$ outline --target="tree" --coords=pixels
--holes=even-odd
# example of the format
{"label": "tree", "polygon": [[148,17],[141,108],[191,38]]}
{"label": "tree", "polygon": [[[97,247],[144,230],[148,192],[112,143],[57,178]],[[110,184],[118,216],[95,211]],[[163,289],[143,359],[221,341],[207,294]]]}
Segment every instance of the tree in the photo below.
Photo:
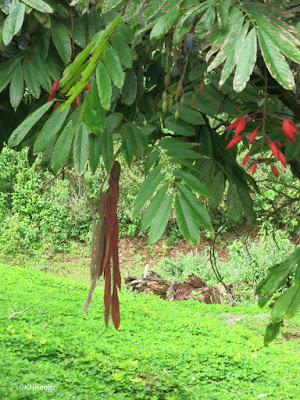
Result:
{"label": "tree", "polygon": [[[138,158],[144,160],[145,180],[133,206],[135,217],[148,204],[142,219],[142,230],[149,230],[149,242],[154,243],[163,235],[171,210],[174,206],[178,227],[187,241],[198,242],[200,228],[211,229],[209,211],[216,210],[226,190],[227,213],[232,224],[239,225],[245,218],[253,225],[256,218],[250,193],[258,190],[255,179],[237,163],[237,149],[250,148],[242,163],[252,167],[252,176],[258,163],[268,163],[277,178],[278,172],[275,163],[280,162],[285,166],[289,165],[296,179],[300,178],[300,141],[296,122],[300,120],[299,91],[300,37],[299,2],[233,1],[157,0],[149,2],[141,0],[104,0],[97,3],[81,0],[59,4],[51,0],[7,0],[1,3],[2,42],[0,87],[3,141],[9,137],[8,144],[18,148],[28,145],[30,158],[41,152],[45,161],[56,173],[65,166],[73,164],[80,175],[88,167],[95,171],[102,156],[110,179],[107,197],[100,196],[99,206],[100,216],[95,263],[96,270],[95,279],[103,272],[106,280],[105,290],[106,322],[112,305],[112,317],[117,329],[119,324],[117,289],[120,284],[116,241],[118,232],[116,213],[119,166],[116,158],[123,157],[129,166]],[[266,344],[275,337],[285,315],[292,317],[300,307],[300,253],[298,249],[282,263],[272,267],[269,276],[257,288],[262,306],[270,301],[291,276],[294,284],[278,297],[272,311],[273,323],[268,326],[265,339]],[[172,166],[172,178],[165,173],[165,160]],[[113,263],[113,279],[111,279],[110,257]],[[114,287],[111,295],[112,280]]]}

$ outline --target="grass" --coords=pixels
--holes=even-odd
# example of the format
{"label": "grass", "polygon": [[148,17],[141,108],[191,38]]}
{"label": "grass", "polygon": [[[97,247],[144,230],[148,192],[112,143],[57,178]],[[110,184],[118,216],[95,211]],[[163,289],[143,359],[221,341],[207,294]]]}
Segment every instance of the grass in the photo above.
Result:
{"label": "grass", "polygon": [[[268,399],[296,400],[300,398],[299,379],[299,344],[297,340],[283,341],[280,335],[278,342],[268,347],[263,347],[262,340],[267,317],[257,306],[239,307],[200,304],[194,301],[180,302],[167,302],[155,296],[136,295],[124,291],[120,298],[122,319],[120,330],[116,332],[111,324],[106,330],[103,319],[103,290],[97,289],[88,313],[83,317],[81,311],[88,292],[88,286],[71,280],[52,276],[36,271],[2,265],[0,271],[2,277],[0,285],[0,348],[0,399],[101,399],[105,400],[138,399],[222,400],[236,398],[240,400],[255,399],[259,395],[266,395]],[[29,385],[56,386],[54,390],[21,390],[18,385]],[[31,309],[9,320],[11,306],[14,311],[23,310],[30,305],[44,314],[39,314]],[[300,328],[299,314],[292,324],[283,329],[291,333]]]}

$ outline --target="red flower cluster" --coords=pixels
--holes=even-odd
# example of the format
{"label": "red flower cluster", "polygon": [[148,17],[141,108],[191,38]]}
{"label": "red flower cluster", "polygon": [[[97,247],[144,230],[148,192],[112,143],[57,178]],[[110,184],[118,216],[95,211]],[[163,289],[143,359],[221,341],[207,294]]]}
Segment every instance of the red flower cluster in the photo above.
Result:
{"label": "red flower cluster", "polygon": [[[259,112],[256,112],[248,116],[238,119],[227,127],[225,130],[235,129],[234,138],[228,142],[226,149],[229,149],[239,144],[246,135],[239,136],[241,132],[243,132],[246,126],[247,122],[251,118],[255,120],[260,118],[251,117]],[[278,141],[272,142],[266,133],[267,132],[262,132],[262,141],[268,144],[273,155],[276,161],[280,161],[282,165],[286,168],[287,163],[284,155],[281,150],[282,146],[281,142]],[[300,135],[299,134],[297,127],[292,121],[272,115],[272,117],[282,120],[282,130],[287,140],[293,143],[296,143],[296,139],[294,134]],[[255,141],[261,124],[259,124],[249,136],[249,146]],[[248,160],[251,152],[253,150],[258,146],[256,145],[245,155],[242,162],[242,166],[244,166]],[[279,174],[277,168],[273,165],[271,165],[271,169],[274,175],[278,178]],[[252,166],[252,176],[255,172],[256,168],[259,158],[257,158]]]}

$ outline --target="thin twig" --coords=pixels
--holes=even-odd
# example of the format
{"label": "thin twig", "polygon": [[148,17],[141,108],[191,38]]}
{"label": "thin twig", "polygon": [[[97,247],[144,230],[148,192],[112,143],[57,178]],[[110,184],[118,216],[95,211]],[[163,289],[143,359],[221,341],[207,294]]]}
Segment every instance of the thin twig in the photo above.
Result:
{"label": "thin twig", "polygon": [[36,311],[33,306],[28,306],[28,307],[21,311],[16,312],[15,313],[11,307],[9,307],[11,311],[13,314],[7,318],[10,319],[12,318],[16,315],[18,315],[23,313],[29,309],[33,309],[37,314],[43,314],[48,313],[48,311],[40,312]]}

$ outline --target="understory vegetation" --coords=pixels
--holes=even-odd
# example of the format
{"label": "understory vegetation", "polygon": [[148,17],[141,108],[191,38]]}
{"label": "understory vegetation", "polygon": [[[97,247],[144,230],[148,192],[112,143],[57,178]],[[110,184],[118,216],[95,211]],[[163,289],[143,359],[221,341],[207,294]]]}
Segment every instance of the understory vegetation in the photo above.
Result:
{"label": "understory vegetation", "polygon": [[[178,302],[168,302],[152,295],[136,295],[123,290],[120,300],[122,323],[118,333],[111,324],[107,330],[102,322],[103,308],[103,289],[97,289],[88,313],[82,317],[81,313],[88,291],[88,286],[70,279],[50,276],[40,272],[22,268],[1,265],[0,298],[1,303],[0,316],[1,320],[0,333],[0,368],[1,372],[0,397],[12,399],[96,399],[187,400],[226,400],[234,398],[246,400],[263,397],[274,400],[294,400],[299,398],[299,344],[293,337],[300,323],[299,316],[283,328],[276,342],[267,347],[263,346],[263,335],[268,315],[256,306],[239,306],[235,307],[200,304],[194,301]],[[55,390],[29,390],[23,385],[56,386]],[[13,312],[21,311],[30,306],[34,307],[8,320]]]}
{"label": "understory vegetation", "polygon": [[[214,262],[225,282],[234,286],[236,301],[254,300],[254,288],[259,280],[264,277],[269,267],[284,258],[293,248],[297,241],[298,217],[297,203],[291,200],[299,189],[290,172],[281,173],[279,180],[274,180],[266,169],[259,169],[262,192],[254,196],[254,205],[260,222],[257,228],[251,229],[246,223],[238,228],[233,228],[228,219],[224,202],[213,216],[214,232],[203,232],[201,241],[206,243],[200,249],[195,247],[190,251],[182,251],[180,245],[175,258],[168,255],[182,241],[178,228],[171,215],[162,245],[161,251],[157,253],[155,246],[147,245],[145,236],[138,233],[140,229],[140,217],[132,219],[132,205],[143,179],[140,167],[137,163],[130,168],[123,166],[120,185],[120,199],[118,208],[121,244],[139,238],[144,244],[146,255],[142,256],[140,249],[133,244],[130,251],[121,252],[121,264],[124,272],[140,276],[143,272],[148,259],[152,260],[150,267],[167,279],[179,281],[194,273],[213,286],[218,283],[211,267],[211,261]],[[94,176],[89,170],[81,178],[72,170],[67,170],[62,174],[31,196],[37,190],[54,177],[53,173],[47,170],[42,170],[43,160],[39,157],[30,168],[26,148],[21,153],[5,147],[0,157],[0,220],[8,213],[12,212],[0,225],[0,261],[14,265],[24,266],[64,276],[73,276],[85,283],[89,283],[90,244],[95,212],[95,200],[105,177],[104,168],[99,168]],[[286,196],[281,196],[284,189]]]}

